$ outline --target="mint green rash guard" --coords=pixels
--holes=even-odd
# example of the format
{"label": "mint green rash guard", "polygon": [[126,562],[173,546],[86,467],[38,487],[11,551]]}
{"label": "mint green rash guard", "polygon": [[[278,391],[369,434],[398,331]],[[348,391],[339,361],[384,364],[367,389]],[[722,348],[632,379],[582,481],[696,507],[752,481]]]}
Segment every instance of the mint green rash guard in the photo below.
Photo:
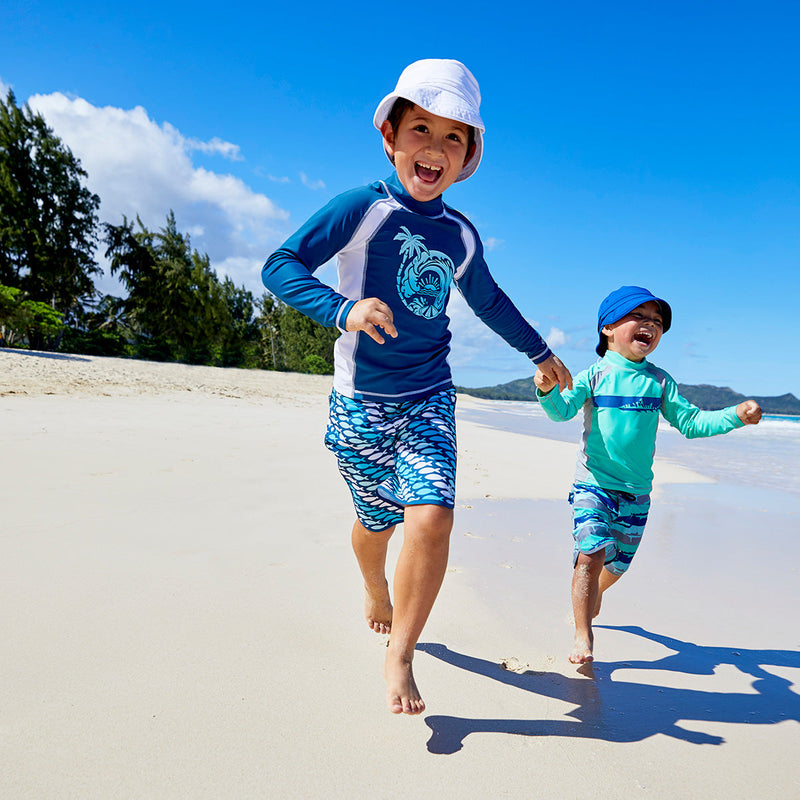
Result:
{"label": "mint green rash guard", "polygon": [[602,358],[574,378],[573,389],[559,393],[557,388],[544,395],[537,391],[542,407],[550,419],[560,421],[571,419],[582,409],[584,414],[582,441],[576,465],[575,482],[633,494],[648,494],[652,487],[653,474],[652,467],[660,412],[670,424],[688,438],[706,437],[726,433],[743,425],[737,415],[735,406],[715,411],[702,411],[680,395],[675,381],[669,374],[645,360],[635,363],[614,352],[608,351]]}

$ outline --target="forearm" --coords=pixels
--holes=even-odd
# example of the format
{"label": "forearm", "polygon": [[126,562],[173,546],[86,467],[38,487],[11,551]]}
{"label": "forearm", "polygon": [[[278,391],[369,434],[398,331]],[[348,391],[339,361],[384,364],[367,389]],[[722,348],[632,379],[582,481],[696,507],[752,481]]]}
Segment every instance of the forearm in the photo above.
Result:
{"label": "forearm", "polygon": [[[582,400],[579,404],[574,398],[574,390],[562,393],[557,386],[546,393],[537,387],[537,398],[542,408],[550,419],[554,421],[566,421],[571,419],[576,415],[578,410],[582,405]],[[565,399],[565,393],[568,399]]]}
{"label": "forearm", "polygon": [[326,327],[337,327],[344,331],[346,317],[355,302],[349,300],[316,278],[305,264],[289,249],[281,248],[271,255],[262,269],[262,281],[267,289],[282,301]]}
{"label": "forearm", "polygon": [[721,410],[709,411],[698,410],[682,422],[679,429],[686,438],[704,438],[724,434],[744,425],[737,415],[735,405]]}
{"label": "forearm", "polygon": [[723,434],[744,425],[737,415],[737,407],[733,406],[719,410],[702,410],[688,401],[678,392],[677,386],[670,377],[665,387],[665,393],[662,400],[662,413],[666,420],[687,438],[702,438]]}

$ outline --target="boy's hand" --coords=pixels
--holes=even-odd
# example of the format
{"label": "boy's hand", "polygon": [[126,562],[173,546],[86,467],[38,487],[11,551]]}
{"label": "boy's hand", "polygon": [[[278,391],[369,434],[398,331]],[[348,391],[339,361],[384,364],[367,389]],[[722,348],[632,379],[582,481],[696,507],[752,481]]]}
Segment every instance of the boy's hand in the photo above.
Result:
{"label": "boy's hand", "polygon": [[556,386],[556,382],[544,375],[538,368],[533,377],[534,382],[535,384],[542,394],[547,394]]}
{"label": "boy's hand", "polygon": [[[537,365],[538,370],[534,377],[537,386],[544,392],[549,391],[557,384],[562,392],[566,388],[572,389],[573,385],[572,377],[569,371],[557,356],[552,354],[547,359]],[[547,379],[550,383],[549,389],[545,389],[536,379],[541,373],[541,379]]]}
{"label": "boy's hand", "polygon": [[350,331],[363,331],[379,344],[383,344],[385,340],[382,335],[378,332],[377,327],[382,328],[391,338],[397,338],[397,332],[393,323],[393,315],[391,309],[382,301],[375,297],[358,300],[348,313],[345,323],[345,330]]}
{"label": "boy's hand", "polygon": [[758,404],[752,400],[748,400],[739,404],[736,409],[737,416],[745,425],[752,424],[758,424],[762,415],[762,410]]}

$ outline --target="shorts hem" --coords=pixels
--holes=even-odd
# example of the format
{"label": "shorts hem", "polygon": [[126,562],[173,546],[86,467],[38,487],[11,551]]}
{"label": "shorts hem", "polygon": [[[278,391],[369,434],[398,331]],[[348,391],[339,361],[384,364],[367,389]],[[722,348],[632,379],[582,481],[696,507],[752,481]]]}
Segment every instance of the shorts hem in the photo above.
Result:
{"label": "shorts hem", "polygon": [[426,499],[422,500],[417,500],[406,502],[405,507],[413,506],[430,505],[438,506],[453,510],[455,507],[455,501],[452,502],[444,500],[439,501],[431,499]]}

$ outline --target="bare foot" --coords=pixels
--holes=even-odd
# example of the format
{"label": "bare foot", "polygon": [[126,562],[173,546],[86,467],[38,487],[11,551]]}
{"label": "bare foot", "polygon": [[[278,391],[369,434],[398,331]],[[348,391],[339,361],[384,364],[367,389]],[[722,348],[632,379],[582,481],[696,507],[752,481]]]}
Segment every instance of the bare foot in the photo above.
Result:
{"label": "bare foot", "polygon": [[365,585],[366,592],[365,601],[365,615],[369,628],[379,634],[390,634],[393,609],[388,590],[388,585],[385,581],[383,586],[377,589],[372,589]]}
{"label": "bare foot", "polygon": [[384,676],[387,681],[387,702],[389,709],[392,713],[414,715],[422,713],[425,709],[425,705],[415,683],[410,662],[398,662],[393,659],[388,654],[384,666]]}
{"label": "bare foot", "polygon": [[569,656],[569,661],[574,664],[582,664],[592,662],[593,658],[592,644],[584,639],[578,639],[576,638],[573,649]]}

